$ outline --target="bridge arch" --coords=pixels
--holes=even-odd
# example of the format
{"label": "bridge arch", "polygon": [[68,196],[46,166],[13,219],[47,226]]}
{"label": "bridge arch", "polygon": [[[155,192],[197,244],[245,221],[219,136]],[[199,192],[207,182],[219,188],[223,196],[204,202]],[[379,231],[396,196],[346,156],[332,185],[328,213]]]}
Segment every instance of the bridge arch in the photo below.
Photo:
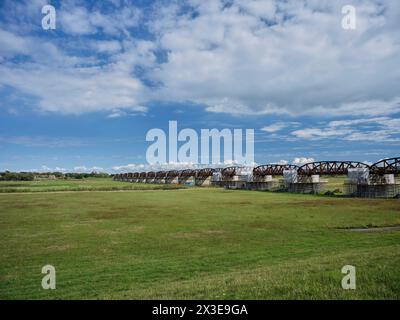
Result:
{"label": "bridge arch", "polygon": [[400,172],[400,157],[397,157],[393,158],[389,158],[381,160],[375,163],[370,166],[370,172],[374,174],[399,174]]}
{"label": "bridge arch", "polygon": [[196,170],[192,169],[184,169],[179,172],[179,177],[186,177],[184,178],[192,177],[196,176]]}
{"label": "bridge arch", "polygon": [[227,167],[222,169],[221,171],[221,175],[226,178],[230,178],[234,176],[239,172],[237,171],[243,167],[233,166],[231,167]]}
{"label": "bridge arch", "polygon": [[142,172],[141,175],[143,175],[143,178],[154,178],[156,177],[156,173],[152,171],[148,172]]}
{"label": "bridge arch", "polygon": [[155,178],[160,179],[164,179],[166,176],[167,172],[165,171],[157,171],[155,174]]}
{"label": "bridge arch", "polygon": [[167,172],[166,173],[165,177],[168,178],[174,178],[179,176],[179,171],[175,170],[171,170]]}
{"label": "bridge arch", "polygon": [[369,168],[369,165],[361,162],[353,161],[321,161],[315,162],[307,163],[299,167],[297,171],[299,175],[342,175],[348,173],[348,169],[353,168]]}
{"label": "bridge arch", "polygon": [[283,175],[283,171],[286,170],[294,169],[298,169],[298,166],[289,164],[264,164],[266,165],[261,165],[254,168],[253,171],[253,176],[259,177],[263,177],[269,175]]}
{"label": "bridge arch", "polygon": [[201,178],[207,178],[213,175],[214,172],[216,172],[216,169],[212,168],[204,168],[196,171],[196,177]]}

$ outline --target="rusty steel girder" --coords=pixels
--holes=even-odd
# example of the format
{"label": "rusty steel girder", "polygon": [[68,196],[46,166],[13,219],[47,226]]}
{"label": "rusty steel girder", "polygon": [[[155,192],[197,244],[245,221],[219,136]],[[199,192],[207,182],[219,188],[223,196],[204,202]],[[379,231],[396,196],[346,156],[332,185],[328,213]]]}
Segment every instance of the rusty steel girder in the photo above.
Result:
{"label": "rusty steel girder", "polygon": [[253,169],[253,176],[258,177],[263,177],[269,175],[283,175],[283,171],[286,170],[294,169],[298,169],[298,166],[289,164],[265,164],[267,165],[262,165],[258,166]]}
{"label": "rusty steel girder", "polygon": [[156,173],[152,171],[151,172],[147,172],[146,177],[147,178],[156,178]]}
{"label": "rusty steel girder", "polygon": [[233,166],[235,167],[229,167],[222,169],[221,173],[223,177],[228,178],[230,178],[236,175],[237,171],[237,169],[239,169],[242,167]]}
{"label": "rusty steel girder", "polygon": [[134,172],[132,175],[133,178],[139,178],[139,173],[138,172]]}
{"label": "rusty steel girder", "polygon": [[381,160],[375,163],[370,166],[370,173],[375,174],[399,174],[400,172],[400,157],[395,157],[397,158],[390,158]]}
{"label": "rusty steel girder", "polygon": [[306,163],[297,170],[298,174],[307,176],[314,175],[343,175],[348,173],[348,168],[370,168],[367,164],[361,162],[351,161],[320,161],[318,162]]}
{"label": "rusty steel girder", "polygon": [[175,170],[173,170],[166,172],[166,173],[165,177],[168,178],[175,178],[179,176],[179,171]]}
{"label": "rusty steel girder", "polygon": [[143,179],[147,177],[148,175],[148,173],[144,172],[140,172],[139,174],[139,178]]}
{"label": "rusty steel girder", "polygon": [[181,170],[179,173],[179,177],[184,177],[186,178],[191,177],[195,177],[196,175],[196,170],[192,169],[184,169],[186,170]]}
{"label": "rusty steel girder", "polygon": [[127,176],[128,179],[132,179],[133,177],[133,173],[128,173]]}
{"label": "rusty steel girder", "polygon": [[198,169],[196,176],[196,177],[201,178],[207,178],[213,175],[214,171],[215,172],[217,171],[213,168],[204,168],[199,170]]}
{"label": "rusty steel girder", "polygon": [[157,171],[155,174],[155,178],[160,179],[164,179],[166,176],[167,172],[165,171]]}

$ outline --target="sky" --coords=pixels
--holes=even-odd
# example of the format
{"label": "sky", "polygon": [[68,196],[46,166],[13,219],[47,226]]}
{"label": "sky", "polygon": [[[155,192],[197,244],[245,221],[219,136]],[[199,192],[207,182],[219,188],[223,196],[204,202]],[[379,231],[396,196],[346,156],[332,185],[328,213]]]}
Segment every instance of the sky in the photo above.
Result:
{"label": "sky", "polygon": [[[294,1],[272,0],[230,0],[132,1],[116,0],[94,1],[0,0],[0,171],[64,171],[87,172],[94,171],[120,172],[152,169],[146,160],[146,151],[151,143],[146,140],[146,133],[154,127],[168,131],[168,121],[178,121],[178,129],[191,128],[200,133],[201,129],[255,129],[255,163],[260,164],[283,162],[298,164],[316,160],[354,160],[372,163],[381,159],[400,156],[400,2],[396,0],[304,0]],[[42,28],[42,6],[51,4],[56,9],[56,28],[47,30]],[[341,11],[346,4],[356,8],[356,29],[343,28],[342,21],[346,14]],[[195,165],[193,164],[171,164],[160,165],[169,168]]]}

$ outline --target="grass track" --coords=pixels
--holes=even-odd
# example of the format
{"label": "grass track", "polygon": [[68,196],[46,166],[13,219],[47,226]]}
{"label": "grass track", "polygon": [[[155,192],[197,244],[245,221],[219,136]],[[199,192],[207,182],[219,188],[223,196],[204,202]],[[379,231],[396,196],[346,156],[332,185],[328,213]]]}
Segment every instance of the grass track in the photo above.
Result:
{"label": "grass track", "polygon": [[[367,299],[400,299],[400,232],[357,233],[337,229],[354,227],[400,225],[400,200],[345,199],[302,195],[200,188],[191,190],[120,192],[9,194],[0,197],[0,227],[2,238],[0,245],[0,299],[47,299],[158,298],[176,298],[311,299]],[[341,290],[341,269],[346,263],[357,267],[357,291]],[[53,291],[41,290],[41,267],[46,264],[55,265],[57,272],[57,289]]]}

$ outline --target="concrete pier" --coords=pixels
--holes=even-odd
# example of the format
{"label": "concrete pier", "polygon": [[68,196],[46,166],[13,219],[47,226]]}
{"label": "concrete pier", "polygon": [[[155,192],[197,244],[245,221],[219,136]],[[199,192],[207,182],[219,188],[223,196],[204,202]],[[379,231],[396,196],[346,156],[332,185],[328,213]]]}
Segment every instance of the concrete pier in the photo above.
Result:
{"label": "concrete pier", "polygon": [[258,181],[248,182],[246,188],[246,189],[250,190],[267,191],[275,191],[281,189],[282,186],[280,181],[278,180],[271,180],[269,181],[260,182]]}
{"label": "concrete pier", "polygon": [[306,183],[299,182],[295,183],[286,183],[285,186],[287,192],[295,193],[314,194],[320,193],[324,192],[325,188],[327,182],[317,182],[319,183],[312,182]]}
{"label": "concrete pier", "polygon": [[211,186],[212,184],[212,178],[210,175],[209,177],[205,177],[203,178],[199,177],[195,179],[195,185],[198,186]]}
{"label": "concrete pier", "polygon": [[383,175],[376,174],[362,173],[364,174],[358,173],[354,171],[350,172],[347,180],[345,183],[345,193],[350,196],[356,197],[367,198],[391,198],[400,197],[400,185],[399,181],[395,178],[394,174],[381,174]]}
{"label": "concrete pier", "polygon": [[195,185],[195,180],[196,180],[194,176],[189,176],[191,177],[179,177],[178,180],[178,184],[187,185],[195,186],[193,185]]}
{"label": "concrete pier", "polygon": [[176,177],[168,177],[164,179],[165,182],[163,183],[168,184],[177,184],[179,183],[179,179],[176,175]]}

